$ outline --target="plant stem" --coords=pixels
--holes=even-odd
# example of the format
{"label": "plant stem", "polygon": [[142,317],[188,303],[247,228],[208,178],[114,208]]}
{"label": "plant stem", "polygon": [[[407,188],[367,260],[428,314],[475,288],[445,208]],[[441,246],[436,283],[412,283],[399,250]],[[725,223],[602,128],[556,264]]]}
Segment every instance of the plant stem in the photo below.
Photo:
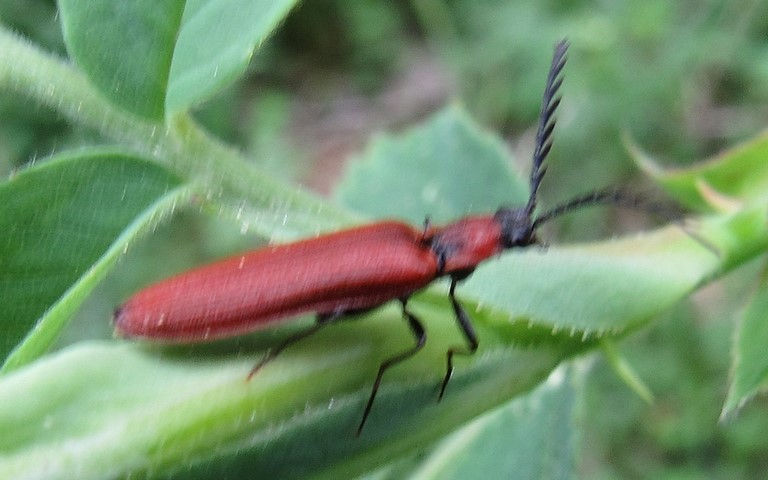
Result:
{"label": "plant stem", "polygon": [[276,180],[245,160],[240,153],[216,140],[196,125],[193,119],[185,114],[168,119],[165,123],[149,121],[118,108],[92,86],[84,75],[69,62],[46,52],[4,28],[0,27],[0,89],[9,90],[53,109],[74,123],[94,129],[106,137],[169,168],[181,177],[198,186],[202,199],[215,199],[222,212],[231,214],[245,223],[253,223],[258,231],[273,234],[277,231],[287,237],[311,233],[353,222],[356,217],[303,190]]}

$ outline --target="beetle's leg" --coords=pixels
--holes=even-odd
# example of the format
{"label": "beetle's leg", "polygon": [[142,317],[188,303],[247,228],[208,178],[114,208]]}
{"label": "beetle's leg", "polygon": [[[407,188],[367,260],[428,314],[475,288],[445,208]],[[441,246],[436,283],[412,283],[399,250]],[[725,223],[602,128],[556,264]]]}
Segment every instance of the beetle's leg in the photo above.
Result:
{"label": "beetle's leg", "polygon": [[336,312],[329,314],[318,314],[316,324],[291,336],[275,347],[269,349],[259,362],[253,367],[248,375],[247,380],[250,380],[252,376],[256,374],[263,366],[275,358],[285,349],[293,344],[298,342],[316,333],[328,325],[343,319],[347,312]]}
{"label": "beetle's leg", "polygon": [[453,357],[455,354],[468,355],[474,354],[478,348],[479,343],[474,328],[468,315],[464,309],[458,302],[454,293],[457,282],[457,279],[452,279],[450,288],[449,295],[456,317],[458,323],[467,341],[467,347],[451,347],[447,352],[447,370],[441,386],[438,401],[443,398],[448,383],[451,378],[454,369],[453,364]]}
{"label": "beetle's leg", "polygon": [[362,419],[357,430],[357,435],[359,436],[364,426],[369,415],[381,382],[384,373],[391,367],[407,359],[422,349],[426,342],[426,335],[425,330],[420,320],[408,311],[406,307],[407,303],[407,299],[401,299],[403,309],[403,313],[416,340],[415,345],[410,349],[388,359],[381,364],[372,388],[370,396],[365,408]]}

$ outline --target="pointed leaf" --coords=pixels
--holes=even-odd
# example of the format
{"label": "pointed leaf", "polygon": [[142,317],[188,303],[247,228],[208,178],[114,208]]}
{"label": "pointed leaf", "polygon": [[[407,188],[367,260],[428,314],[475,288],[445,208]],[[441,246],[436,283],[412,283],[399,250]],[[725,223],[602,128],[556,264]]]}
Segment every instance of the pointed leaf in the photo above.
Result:
{"label": "pointed leaf", "polygon": [[700,211],[713,211],[713,203],[708,197],[712,193],[750,203],[765,201],[768,197],[768,131],[738,146],[728,150],[707,161],[698,163],[691,167],[678,169],[663,169],[649,156],[636,147],[631,146],[630,150],[636,163],[666,189],[676,199],[691,208]]}
{"label": "pointed leaf", "polygon": [[186,4],[171,69],[166,106],[170,113],[185,111],[204,100],[231,83],[244,72],[255,50],[264,43],[292,8],[297,4],[297,0],[188,0]]}
{"label": "pointed leaf", "polygon": [[0,240],[0,302],[3,306],[3,333],[0,351],[4,358],[14,349],[4,368],[16,368],[36,358],[48,349],[79,305],[119,257],[126,244],[136,233],[170,210],[183,194],[175,177],[155,165],[130,155],[113,151],[92,151],[60,156],[56,159],[21,172],[0,186],[0,231],[4,232]]}
{"label": "pointed leaf", "polygon": [[562,337],[572,337],[584,340],[598,338],[605,334],[622,332],[649,320],[684,298],[705,281],[725,272],[762,253],[768,248],[768,233],[765,229],[766,206],[757,206],[734,215],[712,217],[701,221],[694,230],[698,236],[709,243],[704,245],[675,226],[613,241],[538,250],[529,248],[525,253],[513,251],[480,266],[457,292],[464,301],[471,301],[485,310],[506,312],[522,339],[529,338],[526,330],[537,327]]}
{"label": "pointed leaf", "polygon": [[757,394],[764,393],[768,388],[768,355],[766,355],[766,345],[768,345],[768,269],[764,269],[762,276],[755,287],[750,301],[741,319],[733,350],[732,380],[726,401],[723,410],[723,418],[733,414]]}

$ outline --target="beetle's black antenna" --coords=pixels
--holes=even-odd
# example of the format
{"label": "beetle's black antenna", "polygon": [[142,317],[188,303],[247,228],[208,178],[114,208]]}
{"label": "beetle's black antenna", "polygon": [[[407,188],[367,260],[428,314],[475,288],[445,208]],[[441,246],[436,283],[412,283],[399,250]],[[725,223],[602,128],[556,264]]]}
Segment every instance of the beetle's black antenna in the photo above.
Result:
{"label": "beetle's black antenna", "polygon": [[[563,82],[562,72],[567,60],[566,56],[569,45],[566,39],[555,44],[553,56],[544,91],[532,162],[530,182],[530,196],[524,211],[527,218],[532,218],[536,205],[538,190],[547,168],[544,164],[552,146],[553,133],[556,123],[555,115],[561,100],[559,90]],[[719,256],[719,250],[709,242],[689,230],[680,220],[680,212],[667,206],[651,203],[639,196],[631,195],[614,187],[587,193],[555,207],[541,214],[531,221],[531,230],[535,232],[538,227],[554,218],[584,207],[596,205],[610,205],[648,212],[666,220],[678,224],[686,234]]]}
{"label": "beetle's black antenna", "polygon": [[575,210],[588,206],[595,205],[616,205],[626,207],[632,209],[638,209],[655,213],[668,220],[671,216],[669,210],[656,205],[649,205],[638,197],[630,196],[620,190],[612,188],[602,190],[594,191],[572,199],[564,204],[559,205],[540,215],[533,222],[533,228],[536,229],[542,224],[552,219]]}
{"label": "beetle's black antenna", "polygon": [[569,45],[566,40],[562,40],[555,45],[553,57],[547,79],[542,102],[542,106],[539,117],[539,123],[536,138],[535,149],[533,154],[530,184],[530,196],[525,211],[529,217],[533,214],[536,204],[537,195],[541,181],[546,171],[546,166],[543,165],[552,147],[552,134],[556,123],[555,114],[562,98],[557,94],[563,82],[561,74],[566,62],[566,53]]}
{"label": "beetle's black antenna", "polygon": [[532,226],[534,231],[542,224],[559,216],[587,206],[600,205],[609,205],[647,212],[671,223],[677,224],[685,234],[719,257],[720,253],[719,249],[710,242],[695,232],[689,229],[682,220],[682,212],[673,206],[649,202],[644,198],[638,195],[631,195],[624,191],[616,188],[608,188],[601,190],[587,193],[555,207],[540,215],[533,221]]}
{"label": "beetle's black antenna", "polygon": [[630,194],[619,188],[607,188],[602,190],[593,191],[574,198],[563,204],[556,206],[540,215],[533,222],[533,229],[537,228],[542,224],[562,215],[584,207],[596,205],[611,205],[649,213],[670,222],[679,222],[682,216],[682,212],[673,206],[650,202],[642,196]]}

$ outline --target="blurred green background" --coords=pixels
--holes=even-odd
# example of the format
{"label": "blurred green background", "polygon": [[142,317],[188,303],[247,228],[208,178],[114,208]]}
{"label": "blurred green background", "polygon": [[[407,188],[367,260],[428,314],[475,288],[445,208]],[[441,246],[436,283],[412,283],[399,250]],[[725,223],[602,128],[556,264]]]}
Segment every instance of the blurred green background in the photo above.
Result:
{"label": "blurred green background", "polygon": [[[637,175],[624,141],[626,137],[670,166],[699,162],[762,131],[768,123],[768,2],[756,0],[702,1],[637,0],[627,1],[466,0],[358,1],[314,0],[303,3],[253,58],[247,78],[202,107],[195,115],[212,132],[246,152],[253,161],[279,176],[300,183],[324,195],[331,195],[346,161],[360,151],[375,132],[399,130],[416,123],[449,102],[461,102],[482,124],[504,136],[520,170],[527,171],[546,70],[554,41],[567,36],[572,43],[556,140],[541,198],[547,206],[586,189],[619,183],[649,189]],[[737,305],[748,295],[758,264],[712,286],[621,344],[622,352],[655,393],[656,403],[648,406],[620,382],[598,355],[585,389],[581,473],[586,478],[764,478],[768,465],[766,403],[757,402],[728,424],[717,422],[725,394]],[[225,221],[190,212],[179,216],[133,250],[84,310],[106,320],[110,311],[131,289],[147,280],[141,266],[162,262],[168,272],[180,270],[200,260],[254,244]],[[101,141],[93,133],[72,126],[44,108],[7,96],[0,97],[0,175],[4,178],[20,166],[62,150]],[[0,21],[50,51],[65,55],[53,0],[0,0]],[[625,212],[589,211],[564,220],[547,237],[561,242],[594,239],[648,225],[646,220]],[[63,342],[112,335],[107,320],[102,326],[74,321]]]}

